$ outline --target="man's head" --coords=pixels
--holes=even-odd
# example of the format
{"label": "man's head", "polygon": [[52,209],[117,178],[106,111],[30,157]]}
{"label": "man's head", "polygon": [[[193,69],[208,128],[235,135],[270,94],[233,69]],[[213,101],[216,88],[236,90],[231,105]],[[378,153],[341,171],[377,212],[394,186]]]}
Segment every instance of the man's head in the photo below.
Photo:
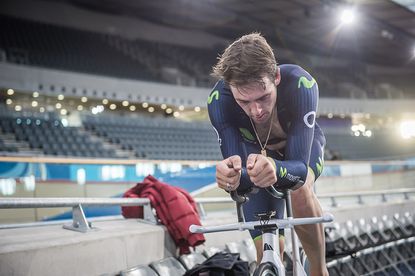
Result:
{"label": "man's head", "polygon": [[224,79],[229,86],[236,101],[247,114],[255,123],[260,124],[266,123],[269,119],[276,102],[276,87],[280,81],[279,69],[275,58],[272,49],[266,41],[258,32],[243,36],[238,39],[225,49],[218,62],[213,68],[213,76]]}

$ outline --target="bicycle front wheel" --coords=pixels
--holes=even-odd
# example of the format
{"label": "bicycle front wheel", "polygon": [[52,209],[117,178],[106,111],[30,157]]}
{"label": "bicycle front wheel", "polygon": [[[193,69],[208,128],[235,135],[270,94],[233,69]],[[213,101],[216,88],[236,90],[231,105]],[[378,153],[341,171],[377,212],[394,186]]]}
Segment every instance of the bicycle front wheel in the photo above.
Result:
{"label": "bicycle front wheel", "polygon": [[269,262],[265,262],[267,263],[262,263],[258,266],[253,275],[256,276],[278,276],[278,274],[277,270],[273,264]]}

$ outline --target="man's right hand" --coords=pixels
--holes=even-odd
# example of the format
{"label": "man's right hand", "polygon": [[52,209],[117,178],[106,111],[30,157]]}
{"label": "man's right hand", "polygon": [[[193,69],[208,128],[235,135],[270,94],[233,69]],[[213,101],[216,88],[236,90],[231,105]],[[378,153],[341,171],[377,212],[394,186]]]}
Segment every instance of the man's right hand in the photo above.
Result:
{"label": "man's right hand", "polygon": [[221,188],[227,191],[232,191],[237,189],[240,183],[242,164],[240,156],[236,155],[233,155],[219,162],[216,167],[216,180],[219,188]]}

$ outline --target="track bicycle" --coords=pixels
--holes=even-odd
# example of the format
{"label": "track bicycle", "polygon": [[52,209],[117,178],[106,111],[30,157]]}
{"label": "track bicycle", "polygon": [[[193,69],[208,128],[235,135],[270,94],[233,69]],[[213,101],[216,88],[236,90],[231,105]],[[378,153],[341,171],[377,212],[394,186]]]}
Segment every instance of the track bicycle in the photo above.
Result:
{"label": "track bicycle", "polygon": [[290,190],[279,191],[272,187],[266,189],[275,197],[281,198],[285,200],[286,210],[286,219],[274,219],[276,211],[257,214],[259,221],[254,221],[246,222],[244,216],[242,205],[250,199],[247,195],[239,195],[235,190],[230,193],[232,198],[236,203],[237,214],[238,218],[238,223],[229,224],[205,227],[197,225],[191,225],[188,230],[193,233],[207,233],[239,230],[239,231],[259,229],[262,233],[263,249],[263,256],[261,261],[254,272],[254,276],[274,275],[281,276],[285,276],[286,272],[280,257],[280,252],[278,236],[278,229],[283,229],[287,228],[291,229],[291,242],[292,254],[293,276],[303,276],[307,275],[304,268],[305,261],[300,261],[300,251],[297,237],[295,233],[294,226],[307,224],[326,223],[333,221],[333,214],[327,213],[321,217],[293,218],[292,213],[291,197]]}

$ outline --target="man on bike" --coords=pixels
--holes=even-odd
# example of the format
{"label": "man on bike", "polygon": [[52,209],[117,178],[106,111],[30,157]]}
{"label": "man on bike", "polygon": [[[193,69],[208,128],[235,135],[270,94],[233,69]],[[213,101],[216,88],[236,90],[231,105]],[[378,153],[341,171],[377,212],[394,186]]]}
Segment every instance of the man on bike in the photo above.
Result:
{"label": "man on bike", "polygon": [[[219,79],[208,99],[208,109],[211,122],[218,135],[218,139],[224,160],[216,165],[216,179],[219,187],[228,191],[237,190],[242,193],[255,187],[258,192],[250,194],[250,200],[244,204],[244,211],[247,221],[255,220],[255,214],[277,209],[277,217],[282,218],[284,210],[283,200],[273,197],[266,189],[272,185],[278,190],[291,189],[293,211],[294,217],[314,217],[322,215],[322,210],[313,188],[315,180],[320,176],[323,168],[323,157],[325,138],[323,133],[315,121],[319,94],[317,83],[309,73],[297,65],[277,65],[273,51],[263,36],[257,33],[253,33],[241,37],[227,47],[213,69],[213,75]],[[325,260],[325,244],[323,227],[320,223],[312,225],[296,226],[296,230],[310,263],[310,275],[328,275]],[[251,231],[251,235],[254,240],[258,255],[258,262],[262,257],[261,231]],[[283,248],[283,239],[280,239],[281,248]]]}

